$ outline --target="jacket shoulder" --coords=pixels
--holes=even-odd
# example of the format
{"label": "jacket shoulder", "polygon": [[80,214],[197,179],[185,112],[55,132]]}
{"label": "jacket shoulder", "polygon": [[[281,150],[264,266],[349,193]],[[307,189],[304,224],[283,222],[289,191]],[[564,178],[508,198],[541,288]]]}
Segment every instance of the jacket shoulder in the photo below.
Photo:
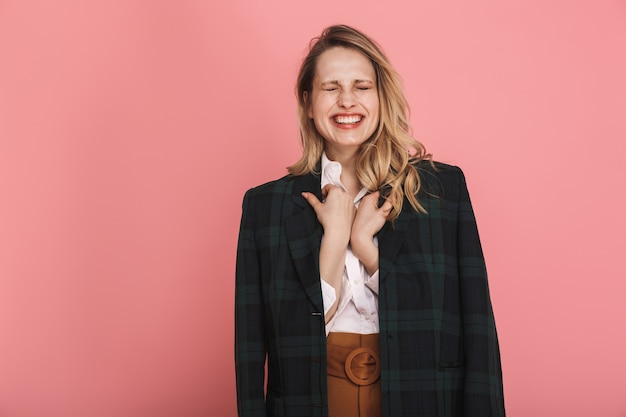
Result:
{"label": "jacket shoulder", "polygon": [[276,196],[276,194],[290,194],[293,187],[294,175],[288,174],[283,177],[254,187],[246,191],[244,198],[253,199]]}
{"label": "jacket shoulder", "polygon": [[422,160],[414,164],[420,175],[430,176],[434,176],[439,178],[443,180],[451,180],[458,177],[463,175],[460,167],[452,165],[437,161]]}
{"label": "jacket shoulder", "polygon": [[417,170],[422,184],[422,192],[445,199],[457,199],[460,188],[465,187],[465,180],[463,172],[461,168],[457,166],[451,165],[436,161],[421,160],[415,164]]}

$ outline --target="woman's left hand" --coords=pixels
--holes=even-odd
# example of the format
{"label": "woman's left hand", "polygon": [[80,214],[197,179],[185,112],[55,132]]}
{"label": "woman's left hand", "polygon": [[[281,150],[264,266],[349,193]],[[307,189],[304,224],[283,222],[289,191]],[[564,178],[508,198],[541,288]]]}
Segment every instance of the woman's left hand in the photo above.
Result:
{"label": "woman's left hand", "polygon": [[359,206],[352,227],[350,241],[352,251],[363,264],[371,276],[378,268],[378,248],[374,245],[373,238],[376,233],[383,227],[392,208],[392,204],[386,200],[381,207],[378,207],[378,201],[381,193],[377,191],[362,198]]}

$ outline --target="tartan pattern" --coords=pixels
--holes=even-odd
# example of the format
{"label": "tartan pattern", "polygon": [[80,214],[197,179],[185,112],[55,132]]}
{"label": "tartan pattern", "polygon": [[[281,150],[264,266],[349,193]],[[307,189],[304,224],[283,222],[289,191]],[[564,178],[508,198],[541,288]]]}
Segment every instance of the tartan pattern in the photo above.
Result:
{"label": "tartan pattern", "polygon": [[[499,350],[487,281],[486,270],[476,224],[463,174],[458,167],[436,163],[436,171],[423,161],[418,167],[423,183],[419,198],[429,214],[416,213],[406,200],[400,215],[393,224],[388,222],[378,234],[380,276],[379,305],[383,417],[433,417],[437,416],[500,417],[505,416]],[[289,176],[249,190],[244,198],[237,256],[235,302],[235,355],[239,417],[327,417],[326,380],[326,342],[319,271],[319,252],[322,230],[313,210],[299,193],[306,191],[321,195],[319,176],[311,174],[299,177]],[[267,361],[267,390],[264,386],[266,357]]]}

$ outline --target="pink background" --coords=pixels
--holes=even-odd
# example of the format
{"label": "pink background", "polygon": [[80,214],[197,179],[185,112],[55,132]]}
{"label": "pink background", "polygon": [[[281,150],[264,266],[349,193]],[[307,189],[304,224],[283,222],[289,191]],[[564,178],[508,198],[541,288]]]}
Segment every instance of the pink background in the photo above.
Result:
{"label": "pink background", "polygon": [[231,1],[62,1],[0,0],[0,417],[176,417],[236,415],[233,354],[233,297],[235,250],[242,195],[247,188],[281,176],[300,153],[292,84],[309,40],[330,23],[354,24],[379,41],[405,80],[415,134],[440,161],[459,165],[466,171],[484,246],[501,344],[508,416],[626,417],[626,268],[624,264],[626,161],[626,2],[614,0],[448,1]]}

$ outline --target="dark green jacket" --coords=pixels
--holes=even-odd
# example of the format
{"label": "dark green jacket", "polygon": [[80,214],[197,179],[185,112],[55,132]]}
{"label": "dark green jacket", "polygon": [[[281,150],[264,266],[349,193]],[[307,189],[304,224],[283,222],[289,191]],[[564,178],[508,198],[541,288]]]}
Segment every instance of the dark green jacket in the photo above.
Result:
{"label": "dark green jacket", "polygon": [[[405,199],[402,212],[392,225],[389,221],[379,233],[379,307],[383,417],[432,417],[436,416],[503,417],[504,410],[500,357],[483,256],[475,220],[462,170],[439,163],[434,171],[427,162],[419,165],[423,186],[418,197],[429,214],[417,213]],[[323,231],[313,210],[301,195],[302,191],[314,192],[320,199],[320,176],[287,176],[248,191],[244,198],[236,267],[235,351],[239,417],[304,417],[327,416],[326,342],[319,270],[319,250]],[[267,389],[264,388],[266,357],[267,361]]]}

